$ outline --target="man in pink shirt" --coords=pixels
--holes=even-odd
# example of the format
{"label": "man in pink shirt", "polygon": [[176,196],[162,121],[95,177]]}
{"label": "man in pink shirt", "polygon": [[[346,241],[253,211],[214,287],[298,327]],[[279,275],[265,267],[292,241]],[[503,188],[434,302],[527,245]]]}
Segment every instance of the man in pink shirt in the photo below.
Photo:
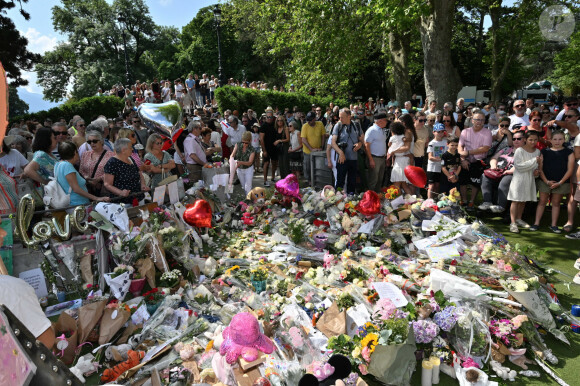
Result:
{"label": "man in pink shirt", "polygon": [[471,198],[468,205],[469,208],[473,208],[475,199],[479,190],[483,168],[481,161],[485,159],[492,144],[492,134],[488,129],[484,128],[485,116],[482,112],[478,112],[474,114],[472,119],[473,127],[464,129],[461,133],[459,141],[458,152],[462,159],[462,170],[460,174],[460,186],[461,198],[463,202],[467,202],[467,185],[471,185]]}
{"label": "man in pink shirt", "polygon": [[186,161],[186,166],[189,173],[189,179],[194,183],[202,179],[202,167],[207,164],[206,156],[199,137],[201,133],[201,125],[199,121],[192,121],[187,129],[191,132],[184,141],[184,150]]}

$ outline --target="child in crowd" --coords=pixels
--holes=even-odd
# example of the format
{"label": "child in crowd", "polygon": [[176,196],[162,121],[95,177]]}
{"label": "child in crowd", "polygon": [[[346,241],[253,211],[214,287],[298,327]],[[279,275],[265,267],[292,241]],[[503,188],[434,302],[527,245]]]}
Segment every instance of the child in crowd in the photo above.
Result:
{"label": "child in crowd", "polygon": [[542,169],[540,169],[540,177],[536,182],[540,197],[537,207],[535,221],[534,225],[529,228],[533,231],[538,230],[539,226],[546,205],[551,196],[552,210],[552,221],[550,229],[553,232],[558,234],[562,232],[557,225],[560,209],[560,204],[564,195],[569,193],[570,189],[569,179],[573,173],[575,157],[573,151],[564,146],[565,137],[563,131],[553,131],[551,140],[552,148],[546,147],[540,150],[544,160]]}
{"label": "child in crowd", "polygon": [[441,157],[441,171],[443,175],[440,180],[440,192],[447,194],[453,188],[459,189],[460,186],[459,181],[459,175],[461,171],[461,158],[458,152],[459,137],[452,137],[447,144],[447,150]]}
{"label": "child in crowd", "polygon": [[259,132],[260,126],[258,123],[254,123],[252,126],[251,134],[252,138],[251,143],[252,148],[255,150],[255,154],[254,167],[256,172],[261,172],[260,165],[260,158],[261,151],[260,136]]}
{"label": "child in crowd", "polygon": [[536,145],[539,139],[539,133],[535,131],[527,131],[524,135],[525,141],[524,145],[516,150],[514,154],[514,172],[508,195],[508,200],[512,201],[510,209],[510,213],[511,223],[509,228],[510,232],[519,233],[519,227],[529,229],[531,226],[522,220],[522,215],[527,201],[536,202],[537,200],[536,187],[534,175],[534,171],[538,169],[542,170],[542,156]]}
{"label": "child in crowd", "polygon": [[428,158],[427,171],[428,193],[428,198],[432,198],[440,192],[439,188],[440,186],[441,173],[442,167],[441,168],[442,155],[445,153],[447,145],[447,141],[444,137],[445,131],[444,125],[440,123],[436,123],[433,128],[434,139],[429,142],[427,149]]}
{"label": "child in crowd", "polygon": [[409,156],[413,143],[406,143],[404,139],[405,137],[405,127],[402,123],[397,121],[392,123],[390,127],[391,131],[391,136],[389,140],[388,157],[394,157],[393,168],[391,174],[391,182],[398,188],[402,188],[406,194],[412,194],[412,190],[409,182],[404,173],[405,167],[410,164],[410,160]]}

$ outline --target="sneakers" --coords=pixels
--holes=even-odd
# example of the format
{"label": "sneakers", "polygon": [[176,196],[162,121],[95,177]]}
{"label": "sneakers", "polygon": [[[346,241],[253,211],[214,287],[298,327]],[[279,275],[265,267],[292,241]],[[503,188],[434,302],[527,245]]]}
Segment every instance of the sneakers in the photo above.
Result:
{"label": "sneakers", "polygon": [[265,188],[266,187],[270,187],[271,186],[269,181],[267,179],[264,183]]}
{"label": "sneakers", "polygon": [[513,233],[519,233],[518,225],[515,223],[511,223],[509,227],[509,231]]}
{"label": "sneakers", "polygon": [[484,211],[487,210],[488,210],[492,207],[492,203],[490,202],[484,202],[477,208]]}
{"label": "sneakers", "polygon": [[522,228],[529,229],[530,227],[531,226],[524,221],[520,219],[517,219],[515,223],[516,223],[517,226]]}
{"label": "sneakers", "polygon": [[574,276],[573,281],[573,282],[580,285],[580,272],[579,272]]}
{"label": "sneakers", "polygon": [[574,268],[580,270],[580,258],[578,258],[575,263],[574,266]]}
{"label": "sneakers", "polygon": [[531,227],[530,225],[529,231],[537,231],[539,229],[539,225],[532,225]]}
{"label": "sneakers", "polygon": [[562,231],[559,227],[555,226],[551,226],[549,229],[554,233],[557,234],[561,234],[562,232]]}
{"label": "sneakers", "polygon": [[565,237],[569,239],[578,240],[580,240],[580,232],[576,232],[574,233],[566,234]]}
{"label": "sneakers", "polygon": [[502,207],[498,205],[492,205],[488,208],[490,209],[492,213],[500,213],[504,212],[505,209]]}

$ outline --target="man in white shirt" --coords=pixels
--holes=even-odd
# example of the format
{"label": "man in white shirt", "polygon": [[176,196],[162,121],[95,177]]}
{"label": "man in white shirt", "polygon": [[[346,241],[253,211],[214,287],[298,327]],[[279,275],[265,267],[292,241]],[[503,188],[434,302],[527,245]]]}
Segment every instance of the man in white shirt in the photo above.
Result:
{"label": "man in white shirt", "polygon": [[182,83],[180,78],[179,78],[175,80],[175,91],[176,101],[178,101],[181,105],[181,101],[183,96],[184,91],[184,87]]}
{"label": "man in white shirt", "polygon": [[568,97],[564,103],[564,109],[559,112],[555,119],[558,120],[564,120],[564,116],[568,111],[571,108],[578,108],[578,99],[575,97]]}
{"label": "man in white shirt", "polygon": [[207,163],[205,152],[201,144],[200,133],[201,135],[201,125],[200,121],[192,121],[187,128],[190,133],[184,141],[184,150],[186,161],[186,167],[189,172],[189,180],[194,183],[202,179],[202,169]]}
{"label": "man in white shirt", "polygon": [[228,117],[228,126],[223,126],[223,131],[228,135],[231,145],[229,145],[232,151],[236,144],[241,142],[243,133],[247,130],[241,123],[240,125],[238,118],[232,115]]}
{"label": "man in white shirt", "polygon": [[525,114],[525,102],[522,100],[516,100],[514,104],[514,108],[515,114],[509,116],[510,120],[510,125],[509,129],[512,133],[514,130],[514,125],[516,129],[523,126],[529,126],[530,123],[528,115]]}
{"label": "man in white shirt", "polygon": [[373,190],[378,193],[380,192],[386,167],[386,161],[387,141],[385,129],[387,122],[387,116],[383,109],[374,115],[374,123],[365,133],[364,140],[364,144],[366,148],[366,152],[368,159],[368,183],[369,189]]}

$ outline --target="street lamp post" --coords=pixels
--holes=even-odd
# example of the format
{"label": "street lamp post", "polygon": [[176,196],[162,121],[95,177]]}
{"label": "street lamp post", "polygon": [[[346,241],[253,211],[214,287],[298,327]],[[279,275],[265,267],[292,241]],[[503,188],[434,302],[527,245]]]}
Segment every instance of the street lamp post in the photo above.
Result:
{"label": "street lamp post", "polygon": [[218,4],[216,4],[213,10],[214,18],[216,24],[218,52],[218,81],[220,87],[224,85],[223,71],[221,57],[220,31],[221,15],[221,10]]}
{"label": "street lamp post", "polygon": [[121,13],[119,13],[117,18],[118,22],[122,24],[122,35],[123,39],[124,55],[125,67],[126,85],[130,85],[130,78],[129,63],[127,51],[126,37],[125,33],[126,25],[126,20],[125,16]]}

